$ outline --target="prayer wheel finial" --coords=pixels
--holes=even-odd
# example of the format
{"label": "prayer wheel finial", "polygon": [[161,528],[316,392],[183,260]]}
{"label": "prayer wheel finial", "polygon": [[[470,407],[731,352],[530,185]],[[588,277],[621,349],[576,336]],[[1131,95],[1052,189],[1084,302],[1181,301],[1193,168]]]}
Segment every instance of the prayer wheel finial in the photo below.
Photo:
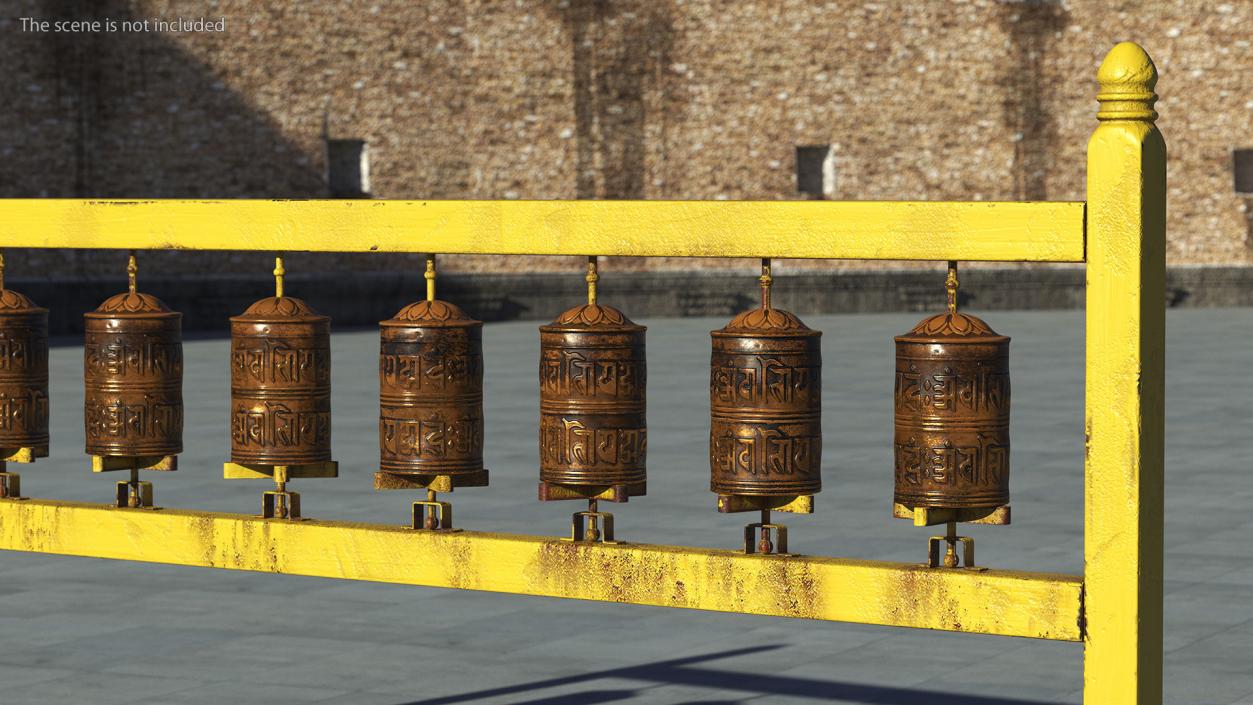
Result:
{"label": "prayer wheel finial", "polygon": [[1154,122],[1158,116],[1153,107],[1158,97],[1154,91],[1158,76],[1155,65],[1142,47],[1132,42],[1123,42],[1116,45],[1106,56],[1097,72],[1100,91],[1097,96],[1100,106],[1096,117],[1101,120],[1124,120]]}
{"label": "prayer wheel finial", "polygon": [[426,260],[426,268],[424,276],[426,283],[426,299],[428,302],[436,300],[436,254],[428,254]]}
{"label": "prayer wheel finial", "polygon": [[597,256],[589,256],[587,266],[587,274],[585,278],[588,289],[588,305],[597,305],[597,283],[599,280]]}
{"label": "prayer wheel finial", "polygon": [[762,309],[771,309],[771,290],[773,281],[771,270],[771,258],[762,258],[761,263],[762,274],[759,278],[761,289],[761,305]]}
{"label": "prayer wheel finial", "polygon": [[137,263],[135,253],[132,249],[129,255],[127,269],[129,293],[134,295],[137,291]]}
{"label": "prayer wheel finial", "polygon": [[275,278],[275,297],[279,299],[283,298],[284,294],[284,277],[286,272],[282,256],[276,256],[275,261],[275,267],[272,274]]}
{"label": "prayer wheel finial", "polygon": [[948,261],[948,273],[946,279],[947,303],[949,313],[954,314],[957,312],[958,293],[959,282],[957,274],[957,261]]}

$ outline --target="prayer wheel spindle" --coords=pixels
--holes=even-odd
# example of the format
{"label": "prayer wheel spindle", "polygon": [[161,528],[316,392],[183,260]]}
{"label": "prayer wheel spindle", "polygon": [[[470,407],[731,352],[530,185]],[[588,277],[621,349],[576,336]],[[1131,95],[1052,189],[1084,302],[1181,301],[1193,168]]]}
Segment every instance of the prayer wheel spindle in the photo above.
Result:
{"label": "prayer wheel spindle", "polygon": [[[773,307],[771,299],[773,280],[770,259],[762,259],[761,305],[736,316],[724,328],[713,331],[710,385],[711,420],[709,446],[712,491],[718,495],[718,510],[725,513],[760,511],[762,521],[745,526],[744,549],[746,553],[787,553],[787,527],[771,522],[771,510],[793,513],[813,513],[813,495],[821,490],[821,378],[820,331],[809,329],[795,314]],[[777,537],[777,547],[771,539],[772,531]]]}
{"label": "prayer wheel spindle", "polygon": [[0,498],[17,498],[21,496],[19,474],[8,470],[7,462],[30,463],[48,455],[49,436],[48,357],[48,310],[36,305],[23,294],[6,288],[4,281],[5,257],[0,252],[0,403],[3,409],[3,421],[0,425]]}
{"label": "prayer wheel spindle", "polygon": [[[956,522],[1007,525],[1010,521],[1009,492],[1009,437],[1010,383],[1008,356],[1010,339],[993,331],[982,319],[958,311],[957,262],[950,262],[946,282],[948,311],[922,320],[908,333],[896,337],[894,468],[894,517],[912,519],[917,526],[947,525],[946,535],[930,537],[929,564],[933,567],[974,567],[973,539],[956,535]],[[963,546],[963,557],[959,560],[957,545]]]}
{"label": "prayer wheel spindle", "polygon": [[436,260],[433,254],[426,257],[426,299],[403,307],[393,318],[380,322],[380,469],[375,475],[375,489],[425,489],[427,500],[414,502],[412,527],[416,529],[452,530],[452,503],[437,500],[436,492],[451,492],[456,488],[488,485],[488,470],[483,467],[482,352],[482,323],[467,316],[459,307],[436,298]]}
{"label": "prayer wheel spindle", "polygon": [[243,314],[231,318],[231,461],[224,464],[225,479],[273,479],[276,490],[263,492],[262,517],[292,520],[300,516],[300,494],[287,489],[287,483],[294,478],[337,478],[339,465],[331,459],[331,426],[329,317],[317,313],[301,299],[284,295],[284,261],[278,256],[274,270],[276,294],[253,303]]}
{"label": "prayer wheel spindle", "polygon": [[85,332],[84,363],[86,453],[92,457],[92,472],[129,471],[131,479],[117,484],[115,501],[119,507],[152,507],[153,498],[152,484],[139,481],[139,470],[177,471],[177,455],[182,452],[183,419],[181,313],[173,312],[157,297],[137,291],[137,259],[132,252],[128,259],[128,291],[110,297],[94,311],[84,314]]}
{"label": "prayer wheel spindle", "polygon": [[626,502],[630,497],[646,494],[646,386],[645,327],[635,324],[616,308],[597,303],[598,259],[589,256],[586,277],[589,303],[566,310],[550,324],[540,327],[540,422],[539,445],[540,469],[539,500],[588,500],[588,511],[573,514],[572,541],[613,541],[613,514],[599,511],[598,501]]}

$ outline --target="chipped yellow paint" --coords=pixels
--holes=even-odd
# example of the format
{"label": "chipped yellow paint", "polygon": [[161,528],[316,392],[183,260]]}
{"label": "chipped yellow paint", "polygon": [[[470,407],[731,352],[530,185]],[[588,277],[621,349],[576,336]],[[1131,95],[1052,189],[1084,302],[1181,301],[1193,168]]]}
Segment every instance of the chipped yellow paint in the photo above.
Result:
{"label": "chipped yellow paint", "polygon": [[47,457],[48,453],[48,446],[41,446],[39,447],[24,447],[13,449],[0,449],[0,462],[12,462],[25,464],[34,463],[37,458]]}
{"label": "chipped yellow paint", "polygon": [[7,247],[29,247],[360,252],[432,252],[445,253],[731,257],[1039,261],[1078,262],[1084,258],[1084,208],[1082,203],[742,201],[257,201],[156,201],[0,199],[0,241]]}
{"label": "chipped yellow paint", "polygon": [[1156,70],[1145,50],[1126,41],[1110,50],[1099,70],[1099,124],[1088,145],[1089,262],[1087,279],[1085,537],[1086,610],[1084,702],[1090,705],[1159,705],[1162,697],[1164,346],[1166,149],[1154,122]]}
{"label": "chipped yellow paint", "polygon": [[310,463],[284,466],[266,465],[249,465],[227,462],[223,463],[223,479],[261,479],[270,480],[275,478],[276,473],[281,472],[288,478],[293,479],[324,478],[338,478],[338,461],[320,461]]}
{"label": "chipped yellow paint", "polygon": [[749,556],[740,552],[656,545],[575,543],[554,538],[474,532],[436,533],[397,527],[323,521],[276,521],[241,515],[191,512],[169,509],[118,509],[106,506],[43,500],[0,500],[0,549],[61,554],[604,601],[1076,641],[1079,637],[1081,579],[1073,576],[1005,571],[934,570],[911,564],[803,556]]}

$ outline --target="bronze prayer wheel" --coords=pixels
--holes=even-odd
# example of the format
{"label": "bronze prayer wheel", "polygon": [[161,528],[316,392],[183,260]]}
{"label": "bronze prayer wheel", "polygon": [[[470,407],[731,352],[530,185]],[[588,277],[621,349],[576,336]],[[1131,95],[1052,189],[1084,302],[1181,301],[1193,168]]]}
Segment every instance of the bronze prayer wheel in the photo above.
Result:
{"label": "bronze prayer wheel", "polygon": [[0,449],[36,448],[41,457],[45,455],[49,440],[48,355],[48,311],[16,291],[0,288]]}
{"label": "bronze prayer wheel", "polygon": [[541,351],[539,372],[540,392],[540,475],[543,483],[570,486],[642,486],[646,480],[645,462],[647,435],[645,411],[646,366],[645,355],[645,327],[635,324],[620,311],[605,305],[587,304],[567,310],[549,325],[540,327]]}
{"label": "bronze prayer wheel", "polygon": [[94,311],[85,314],[85,343],[84,358],[86,454],[100,457],[174,456],[182,452],[183,414],[182,386],[183,362],[180,313],[172,311],[156,297],[132,290],[109,298]]}
{"label": "bronze prayer wheel", "polygon": [[793,314],[783,310],[763,307],[739,314],[723,329],[712,332],[712,354],[710,383],[711,425],[709,444],[712,491],[721,495],[772,497],[811,495],[821,490],[821,380],[820,331],[810,329]]}
{"label": "bronze prayer wheel", "polygon": [[244,465],[299,465],[331,460],[330,368],[329,317],[318,314],[303,301],[292,297],[269,297],[255,302],[243,314],[231,318],[231,462]]}
{"label": "bronze prayer wheel", "polygon": [[895,468],[895,502],[908,507],[961,509],[1008,505],[1010,381],[1008,365],[1009,338],[996,333],[978,317],[951,311],[924,319],[907,334],[896,337],[895,414],[894,462]]}
{"label": "bronze prayer wheel", "polygon": [[482,351],[482,323],[467,316],[459,307],[443,301],[433,300],[409,304],[391,319],[380,322],[380,469],[387,473],[461,476],[483,472]]}

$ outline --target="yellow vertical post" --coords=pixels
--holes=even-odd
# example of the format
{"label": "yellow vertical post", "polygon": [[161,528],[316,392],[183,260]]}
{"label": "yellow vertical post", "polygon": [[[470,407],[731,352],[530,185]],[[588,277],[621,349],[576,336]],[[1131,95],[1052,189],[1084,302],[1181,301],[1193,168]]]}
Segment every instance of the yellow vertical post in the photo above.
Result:
{"label": "yellow vertical post", "polygon": [[1087,203],[1087,239],[1085,553],[1085,629],[1084,702],[1088,705],[1160,705],[1162,696],[1163,464],[1164,401],[1165,142],[1154,124],[1157,72],[1148,54],[1135,43],[1123,42],[1111,49],[1098,70],[1099,124],[1088,144]]}

